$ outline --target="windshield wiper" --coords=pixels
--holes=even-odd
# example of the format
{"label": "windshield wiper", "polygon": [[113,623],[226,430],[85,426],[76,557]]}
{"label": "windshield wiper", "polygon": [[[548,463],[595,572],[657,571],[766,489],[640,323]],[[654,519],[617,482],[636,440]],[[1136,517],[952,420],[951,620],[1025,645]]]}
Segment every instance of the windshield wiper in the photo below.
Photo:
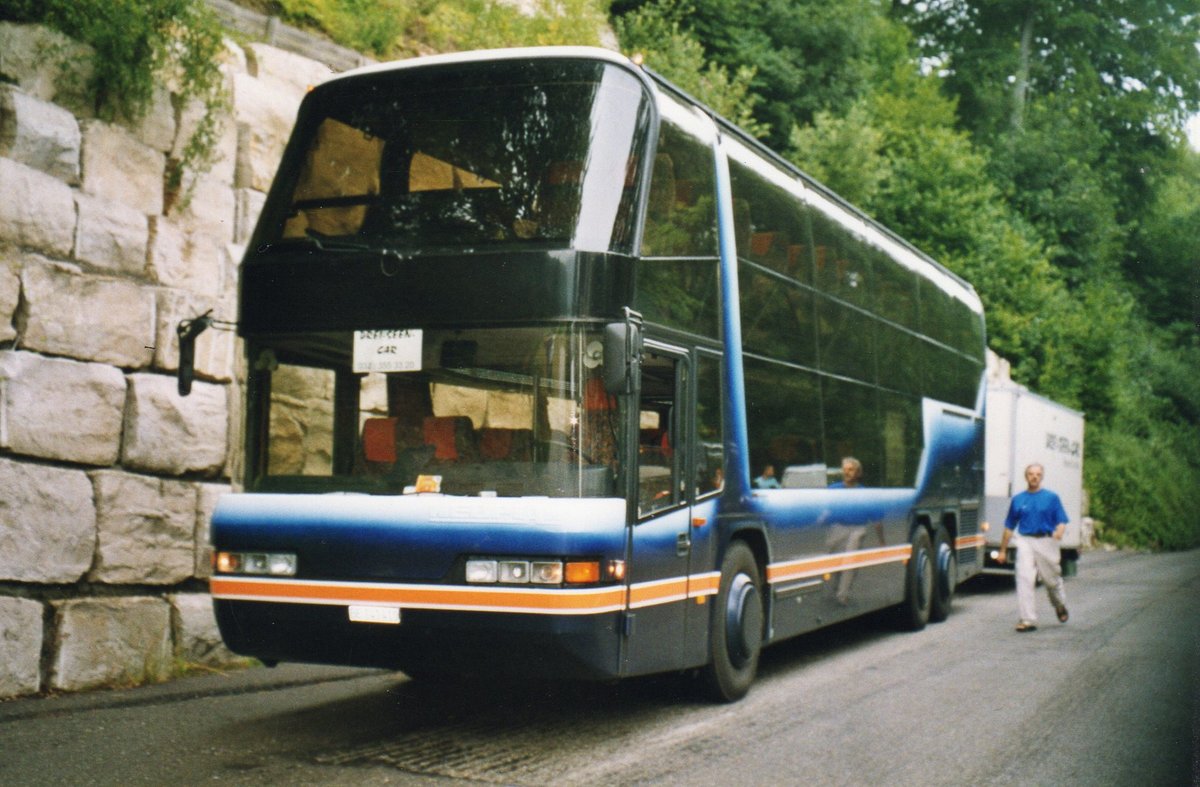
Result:
{"label": "windshield wiper", "polygon": [[282,249],[301,247],[311,247],[323,252],[370,254],[378,255],[383,266],[382,270],[387,276],[395,275],[395,270],[388,271],[386,263],[389,259],[399,263],[406,261],[422,253],[420,249],[412,249],[405,251],[395,248],[325,236],[308,229],[305,236],[294,236],[260,246],[256,250],[260,253]]}

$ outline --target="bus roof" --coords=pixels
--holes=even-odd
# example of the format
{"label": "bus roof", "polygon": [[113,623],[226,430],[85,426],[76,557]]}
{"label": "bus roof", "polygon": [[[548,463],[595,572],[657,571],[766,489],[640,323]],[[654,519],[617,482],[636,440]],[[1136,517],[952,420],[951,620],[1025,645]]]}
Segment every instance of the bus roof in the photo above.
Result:
{"label": "bus roof", "polygon": [[541,46],[478,50],[430,55],[369,65],[332,76],[326,83],[341,79],[405,69],[506,60],[555,59],[582,59],[602,61],[620,65],[639,73],[643,72],[629,57],[614,51],[598,47],[578,46]]}
{"label": "bus roof", "polygon": [[735,135],[741,142],[802,180],[806,185],[851,214],[899,248],[888,249],[876,239],[876,244],[911,268],[921,265],[932,267],[925,276],[949,295],[956,297],[977,313],[982,313],[982,302],[971,284],[904,238],[765,145],[746,131],[655,71],[618,52],[598,47],[584,46],[543,46],[478,50],[430,55],[370,65],[335,75],[322,84],[366,75],[411,69],[509,60],[554,59],[581,59],[606,62],[626,68],[646,83],[674,94],[679,98],[701,109],[712,118],[723,131]]}

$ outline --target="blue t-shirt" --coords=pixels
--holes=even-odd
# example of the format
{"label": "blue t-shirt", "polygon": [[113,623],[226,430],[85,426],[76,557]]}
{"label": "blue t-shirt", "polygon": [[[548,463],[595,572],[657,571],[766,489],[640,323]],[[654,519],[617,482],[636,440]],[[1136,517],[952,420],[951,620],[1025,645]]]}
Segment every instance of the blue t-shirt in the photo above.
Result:
{"label": "blue t-shirt", "polygon": [[1056,493],[1044,488],[1034,493],[1027,491],[1020,492],[1012,499],[1005,522],[1005,528],[1026,536],[1052,535],[1058,524],[1064,524],[1069,521],[1060,499]]}

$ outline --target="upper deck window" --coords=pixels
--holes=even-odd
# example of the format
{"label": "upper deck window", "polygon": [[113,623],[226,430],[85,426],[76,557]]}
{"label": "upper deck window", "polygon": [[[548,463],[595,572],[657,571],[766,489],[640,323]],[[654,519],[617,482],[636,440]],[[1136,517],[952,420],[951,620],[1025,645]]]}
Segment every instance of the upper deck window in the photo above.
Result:
{"label": "upper deck window", "polygon": [[259,245],[296,241],[409,251],[467,251],[508,246],[572,248],[593,251],[631,252],[638,178],[649,117],[648,101],[638,78],[615,65],[583,60],[534,60],[402,69],[337,80],[315,91],[306,101],[260,229]]}

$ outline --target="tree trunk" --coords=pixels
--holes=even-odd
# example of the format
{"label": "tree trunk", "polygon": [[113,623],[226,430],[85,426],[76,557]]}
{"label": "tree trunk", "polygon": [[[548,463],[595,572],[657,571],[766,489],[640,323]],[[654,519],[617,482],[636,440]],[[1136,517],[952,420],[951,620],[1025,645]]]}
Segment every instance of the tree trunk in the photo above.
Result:
{"label": "tree trunk", "polygon": [[1036,12],[1034,4],[1029,4],[1026,8],[1024,18],[1021,25],[1021,31],[1018,63],[1014,82],[1011,121],[1011,127],[1014,132],[1021,132],[1023,128],[1028,88],[1034,20]]}

